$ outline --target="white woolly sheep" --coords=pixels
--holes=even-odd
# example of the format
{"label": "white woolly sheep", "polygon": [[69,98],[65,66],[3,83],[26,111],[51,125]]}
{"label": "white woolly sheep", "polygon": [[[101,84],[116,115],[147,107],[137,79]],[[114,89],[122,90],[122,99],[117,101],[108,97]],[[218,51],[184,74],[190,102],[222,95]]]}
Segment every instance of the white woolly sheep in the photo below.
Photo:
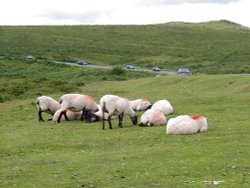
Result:
{"label": "white woolly sheep", "polygon": [[148,109],[147,111],[143,113],[141,117],[141,121],[140,125],[143,126],[152,126],[165,125],[166,123],[166,118],[164,114],[161,110],[155,109]]}
{"label": "white woolly sheep", "polygon": [[139,99],[131,101],[130,100],[130,104],[133,110],[136,111],[143,111],[151,108],[152,105],[151,105],[150,101],[149,101],[145,99]]}
{"label": "white woolly sheep", "polygon": [[[82,114],[81,110],[80,112],[74,112],[70,110],[68,110],[66,111],[66,115],[69,121],[70,120],[80,120],[82,115]],[[60,110],[57,110],[53,116],[52,120],[55,121],[57,121],[62,110],[63,109],[58,109]],[[61,121],[64,121],[65,119],[65,118],[63,115],[61,118]]]}
{"label": "white woolly sheep", "polygon": [[70,111],[78,112],[82,111],[82,115],[81,120],[82,120],[85,118],[86,121],[91,121],[91,114],[92,112],[96,112],[98,110],[97,105],[95,101],[92,97],[88,95],[76,94],[66,94],[62,96],[61,97],[59,101],[61,104],[61,112],[58,118],[57,122],[60,123],[60,121],[63,114],[66,120],[68,120],[66,113],[67,110],[72,110]]}
{"label": "white woolly sheep", "polygon": [[42,118],[42,113],[45,112],[51,114],[53,116],[56,111],[61,108],[61,107],[60,103],[55,100],[52,98],[48,96],[42,96],[38,97],[36,101],[36,105],[38,110],[38,121],[44,121],[43,116]]}
{"label": "white woolly sheep", "polygon": [[[122,124],[123,118],[124,115],[128,115],[130,118],[133,124],[136,125],[137,123],[137,116],[134,111],[131,107],[129,102],[128,99],[124,98],[114,95],[104,95],[100,100],[100,104],[102,109],[103,115],[104,118],[104,112],[108,113],[108,120],[110,129],[112,129],[112,125],[111,120],[112,115],[118,115],[118,119],[119,121],[118,125],[121,129],[122,128]],[[105,120],[103,117],[103,129],[105,129]]]}
{"label": "white woolly sheep", "polygon": [[202,116],[196,116],[182,115],[175,118],[171,118],[168,122],[166,126],[166,133],[169,134],[193,134],[195,133],[207,131],[208,127],[208,124],[206,118]]}
{"label": "white woolly sheep", "polygon": [[163,100],[159,100],[154,103],[151,108],[152,109],[158,109],[160,110],[166,115],[173,113],[173,108],[171,104],[168,100],[164,99]]}

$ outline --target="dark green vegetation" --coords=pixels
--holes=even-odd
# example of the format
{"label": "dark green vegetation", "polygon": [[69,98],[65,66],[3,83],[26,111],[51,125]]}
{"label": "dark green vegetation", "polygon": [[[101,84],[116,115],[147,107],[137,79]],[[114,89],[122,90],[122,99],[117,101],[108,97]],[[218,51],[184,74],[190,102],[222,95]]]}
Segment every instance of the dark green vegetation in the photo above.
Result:
{"label": "dark green vegetation", "polygon": [[74,61],[82,59],[94,64],[111,65],[121,65],[132,64],[139,67],[146,67],[151,68],[155,66],[174,71],[181,67],[185,67],[190,68],[193,72],[197,72],[210,74],[225,73],[250,73],[250,56],[249,52],[250,46],[250,30],[233,23],[226,21],[221,21],[196,24],[174,23],[154,25],[130,26],[75,26],[25,26],[10,27],[0,26],[0,56],[4,58],[23,58],[28,55],[32,55],[41,59],[52,60],[61,60]]}
{"label": "dark green vegetation", "polygon": [[[199,114],[208,117],[209,128],[208,132],[194,135],[183,136],[165,135],[165,126],[148,128],[133,126],[127,117],[124,118],[124,128],[118,128],[116,119],[113,130],[102,130],[101,123],[94,123],[90,124],[78,121],[66,122],[59,124],[51,122],[38,123],[36,108],[34,104],[35,96],[31,96],[26,99],[0,103],[1,135],[1,146],[0,179],[1,187],[97,187],[117,188],[126,187],[144,187],[148,188],[155,187],[163,188],[168,187],[212,187],[212,181],[224,181],[217,187],[249,187],[250,173],[249,157],[250,153],[249,131],[250,77],[246,76],[203,76],[181,77],[160,76],[158,77],[116,82],[109,81],[86,84],[82,89],[84,93],[91,94],[97,100],[106,93],[112,93],[133,99],[141,97],[147,98],[153,102],[162,98],[167,98],[172,102],[175,112],[166,119],[182,114]],[[62,93],[54,93],[53,98],[58,98]]]}
{"label": "dark green vegetation", "polygon": [[54,93],[62,92],[66,93],[75,92],[81,92],[81,87],[85,85],[85,84],[89,84],[97,81],[110,80],[120,81],[121,80],[133,79],[151,76],[155,74],[146,73],[142,73],[135,71],[125,71],[119,67],[115,67],[111,70],[101,69],[82,68],[60,64],[52,63],[44,61],[38,62],[22,60],[0,60],[0,103],[6,101],[17,99],[22,99],[26,97],[32,96],[47,95]]}

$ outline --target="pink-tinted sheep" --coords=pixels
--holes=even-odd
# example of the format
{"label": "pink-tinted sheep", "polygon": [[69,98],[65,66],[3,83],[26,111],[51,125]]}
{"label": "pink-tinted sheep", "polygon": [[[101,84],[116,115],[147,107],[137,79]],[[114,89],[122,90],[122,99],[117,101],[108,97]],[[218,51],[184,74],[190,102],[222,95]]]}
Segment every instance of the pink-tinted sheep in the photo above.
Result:
{"label": "pink-tinted sheep", "polygon": [[148,109],[147,111],[143,113],[141,117],[141,121],[140,125],[143,126],[154,126],[165,125],[166,123],[166,118],[164,114],[161,110],[155,109]]}
{"label": "pink-tinted sheep", "polygon": [[[74,112],[70,110],[67,110],[66,113],[66,115],[69,121],[74,120],[80,120],[82,115],[82,111],[78,112]],[[55,121],[57,121],[62,111],[62,109],[58,109],[60,110],[57,110],[53,116],[52,120]],[[63,115],[61,118],[61,121],[64,121],[65,119],[65,118]]]}
{"label": "pink-tinted sheep", "polygon": [[157,109],[162,111],[165,115],[169,115],[169,114],[173,113],[173,108],[171,104],[168,100],[164,99],[163,100],[159,100],[154,103],[151,108],[152,109]]}
{"label": "pink-tinted sheep", "polygon": [[[112,115],[117,115],[119,120],[119,122],[118,126],[121,128],[122,128],[122,124],[123,118],[124,115],[128,115],[130,118],[133,124],[136,125],[137,123],[137,116],[134,111],[131,107],[129,103],[128,99],[124,98],[114,95],[104,95],[100,100],[100,104],[102,109],[103,115],[104,118],[104,116],[105,111],[108,115],[108,120],[110,129],[112,129],[112,125],[111,120]],[[105,129],[105,119],[103,118],[103,129]]]}
{"label": "pink-tinted sheep", "polygon": [[91,114],[97,111],[98,109],[97,105],[95,101],[92,97],[88,95],[76,94],[66,94],[62,96],[59,101],[61,104],[61,112],[58,118],[57,122],[60,123],[60,121],[63,114],[66,120],[68,120],[66,113],[67,110],[72,110],[70,111],[78,112],[82,111],[82,115],[81,120],[82,120],[85,118],[86,121],[91,121]]}
{"label": "pink-tinted sheep", "polygon": [[61,108],[61,105],[57,101],[52,98],[48,96],[42,96],[38,97],[36,101],[36,105],[38,110],[38,120],[40,121],[44,121],[43,116],[42,118],[42,113],[45,112],[51,114],[53,116],[56,111]]}
{"label": "pink-tinted sheep", "polygon": [[143,99],[139,99],[131,101],[130,102],[131,108],[135,111],[144,111],[151,108],[152,105],[151,104],[149,100]]}
{"label": "pink-tinted sheep", "polygon": [[195,134],[195,133],[207,131],[208,127],[207,119],[205,117],[201,116],[197,116],[181,115],[182,116],[178,116],[175,118],[171,118],[168,122],[166,126],[166,133],[169,134]]}

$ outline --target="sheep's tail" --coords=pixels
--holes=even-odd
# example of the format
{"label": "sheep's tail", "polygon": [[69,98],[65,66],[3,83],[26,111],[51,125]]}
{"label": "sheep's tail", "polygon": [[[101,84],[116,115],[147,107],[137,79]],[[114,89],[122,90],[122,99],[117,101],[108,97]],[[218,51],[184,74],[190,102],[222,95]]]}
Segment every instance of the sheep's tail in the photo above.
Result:
{"label": "sheep's tail", "polygon": [[36,105],[38,110],[41,111],[40,104],[40,100],[38,98],[36,101]]}

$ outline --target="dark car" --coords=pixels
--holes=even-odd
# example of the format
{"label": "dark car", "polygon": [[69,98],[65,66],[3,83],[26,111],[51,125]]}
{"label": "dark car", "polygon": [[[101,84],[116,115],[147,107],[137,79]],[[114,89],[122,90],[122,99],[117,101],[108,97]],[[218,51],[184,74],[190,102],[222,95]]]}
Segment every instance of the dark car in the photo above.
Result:
{"label": "dark car", "polygon": [[80,60],[76,62],[78,65],[87,65],[88,63],[83,60]]}
{"label": "dark car", "polygon": [[179,70],[178,68],[177,75],[186,75],[191,76],[192,74],[192,73],[189,69],[185,68],[180,68]]}

